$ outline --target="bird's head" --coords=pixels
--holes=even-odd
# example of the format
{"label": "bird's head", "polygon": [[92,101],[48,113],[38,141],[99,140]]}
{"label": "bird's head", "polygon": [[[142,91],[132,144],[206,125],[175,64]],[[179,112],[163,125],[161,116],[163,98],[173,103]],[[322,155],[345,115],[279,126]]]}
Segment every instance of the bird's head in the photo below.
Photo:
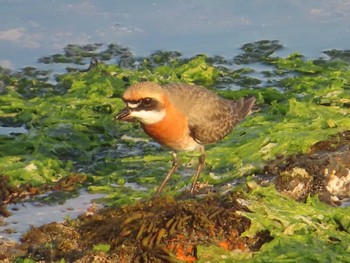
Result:
{"label": "bird's head", "polygon": [[160,121],[164,118],[166,113],[165,108],[165,93],[162,87],[156,83],[148,82],[143,82],[131,86],[127,88],[122,97],[122,98],[126,105],[126,107],[120,111],[116,117],[117,120],[131,121],[135,119],[139,121],[144,124],[148,125],[156,123]]}

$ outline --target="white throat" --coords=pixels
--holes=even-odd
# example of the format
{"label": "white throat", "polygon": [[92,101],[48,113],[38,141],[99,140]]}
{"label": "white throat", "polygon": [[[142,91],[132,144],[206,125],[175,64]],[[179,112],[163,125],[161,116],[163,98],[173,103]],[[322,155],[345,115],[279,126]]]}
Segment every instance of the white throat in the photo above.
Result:
{"label": "white throat", "polygon": [[147,111],[146,110],[134,111],[131,112],[130,116],[132,116],[137,119],[141,122],[148,125],[157,123],[163,119],[165,117],[166,113],[164,109],[160,111],[155,110],[151,110]]}

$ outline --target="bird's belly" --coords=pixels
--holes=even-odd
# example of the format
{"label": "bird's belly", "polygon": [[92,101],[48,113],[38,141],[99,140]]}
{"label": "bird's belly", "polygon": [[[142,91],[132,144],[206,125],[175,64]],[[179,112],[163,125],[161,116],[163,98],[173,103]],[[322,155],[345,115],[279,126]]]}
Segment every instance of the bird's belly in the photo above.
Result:
{"label": "bird's belly", "polygon": [[179,151],[193,151],[199,149],[199,147],[200,145],[190,137],[187,138],[187,137],[180,140],[166,143],[161,143],[164,145],[172,149]]}
{"label": "bird's belly", "polygon": [[177,128],[169,126],[153,125],[144,125],[143,128],[146,133],[152,138],[164,146],[168,147],[174,150],[181,151],[192,151],[197,149],[201,146],[189,135],[188,129],[182,129],[178,127]]}

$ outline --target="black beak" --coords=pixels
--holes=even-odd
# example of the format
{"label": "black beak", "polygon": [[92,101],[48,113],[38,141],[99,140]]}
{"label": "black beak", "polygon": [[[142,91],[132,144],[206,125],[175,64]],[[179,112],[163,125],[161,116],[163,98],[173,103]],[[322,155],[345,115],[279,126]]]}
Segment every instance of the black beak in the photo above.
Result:
{"label": "black beak", "polygon": [[123,109],[117,114],[116,119],[117,120],[130,121],[134,118],[131,116],[130,115],[131,112],[130,109],[127,107]]}

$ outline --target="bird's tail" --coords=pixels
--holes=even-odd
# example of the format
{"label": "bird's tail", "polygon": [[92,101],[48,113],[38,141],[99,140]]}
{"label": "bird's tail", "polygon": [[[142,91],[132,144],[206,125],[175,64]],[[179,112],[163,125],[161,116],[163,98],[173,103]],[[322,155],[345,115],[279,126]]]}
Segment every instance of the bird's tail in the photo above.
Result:
{"label": "bird's tail", "polygon": [[244,117],[256,111],[256,109],[254,109],[254,104],[256,100],[255,97],[249,97],[251,98],[244,99],[243,102],[242,111],[241,109],[242,114]]}
{"label": "bird's tail", "polygon": [[254,108],[254,104],[256,100],[255,97],[251,97],[249,98],[242,98],[232,103],[233,111],[239,114],[240,116],[241,117],[237,119],[242,119],[253,112],[257,111]]}

